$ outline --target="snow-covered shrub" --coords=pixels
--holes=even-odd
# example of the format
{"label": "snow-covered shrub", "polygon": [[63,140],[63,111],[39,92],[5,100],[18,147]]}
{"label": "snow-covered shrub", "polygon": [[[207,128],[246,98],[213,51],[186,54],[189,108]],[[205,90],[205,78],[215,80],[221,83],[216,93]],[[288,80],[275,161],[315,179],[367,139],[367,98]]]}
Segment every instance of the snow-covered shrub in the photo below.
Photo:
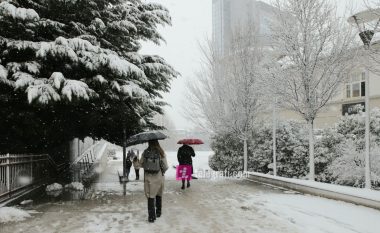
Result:
{"label": "snow-covered shrub", "polygon": [[328,128],[321,131],[321,137],[316,140],[315,149],[315,162],[316,180],[322,182],[326,182],[331,183],[332,179],[331,175],[328,171],[327,167],[338,157],[343,155],[342,151],[339,146],[344,140],[344,135],[337,132],[335,128]]}
{"label": "snow-covered shrub", "polygon": [[214,154],[209,157],[209,164],[210,168],[216,171],[237,172],[243,170],[243,141],[239,140],[235,135],[231,134],[224,134],[222,135],[218,135],[213,138],[212,141],[211,147],[214,152]]}
{"label": "snow-covered shrub", "polygon": [[[355,142],[351,140],[347,140],[339,145],[340,150],[342,151],[342,155],[334,160],[328,168],[332,178],[332,183],[343,185],[358,187],[364,187],[365,183],[365,165],[364,152],[358,148]],[[371,163],[372,167],[371,172],[371,178],[373,183],[377,186],[380,184],[380,157],[380,148],[377,147],[372,150],[371,157]]]}
{"label": "snow-covered shrub", "polygon": [[285,177],[295,177],[300,178],[306,176],[308,173],[308,163],[309,159],[308,154],[308,149],[307,130],[305,125],[299,122],[289,121],[285,121],[280,123],[278,127],[277,134],[277,175]]}
{"label": "snow-covered shrub", "polygon": [[54,183],[50,185],[47,185],[46,190],[45,188],[46,192],[50,192],[62,190],[62,188],[63,188],[61,184],[55,183]]}
{"label": "snow-covered shrub", "polygon": [[[343,116],[338,122],[335,128],[338,133],[344,135],[345,138],[353,141],[360,148],[364,148],[365,142],[365,115],[362,111],[357,114],[347,116]],[[371,112],[370,127],[371,139],[372,143],[380,144],[380,108],[374,108]]]}
{"label": "snow-covered shrub", "polygon": [[83,191],[84,189],[84,185],[82,183],[78,182],[72,182],[72,183],[65,185],[65,189],[69,189],[77,191]]}
{"label": "snow-covered shrub", "polygon": [[266,174],[272,170],[267,166],[272,163],[272,129],[270,125],[264,125],[256,129],[252,134],[252,138],[248,142],[249,153],[248,154],[248,170],[251,171],[258,172]]}
{"label": "snow-covered shrub", "polygon": [[[307,163],[308,161],[308,146],[305,134],[305,129],[304,125],[297,122],[286,122],[280,122],[277,132],[277,171],[278,175],[286,177],[302,177],[306,175],[308,171]],[[236,135],[232,134],[220,135],[213,138],[212,148],[215,153],[209,160],[209,164],[212,170],[223,171],[227,170],[232,172],[243,170],[243,142]],[[258,127],[252,132],[252,136],[248,141],[248,171],[252,171],[264,173],[270,172],[273,158],[272,149],[272,126],[264,124]]]}
{"label": "snow-covered shrub", "polygon": [[[359,113],[354,115],[344,116],[337,122],[336,126],[323,130],[322,136],[316,143],[316,166],[317,180],[323,182],[334,183],[359,187],[363,185],[364,179],[364,151],[365,117],[363,113],[359,111]],[[371,130],[371,151],[373,155],[371,159],[372,166],[371,167],[373,182],[377,183],[380,173],[379,168],[380,160],[379,156],[380,138],[380,109],[376,108],[371,111],[370,132]]]}

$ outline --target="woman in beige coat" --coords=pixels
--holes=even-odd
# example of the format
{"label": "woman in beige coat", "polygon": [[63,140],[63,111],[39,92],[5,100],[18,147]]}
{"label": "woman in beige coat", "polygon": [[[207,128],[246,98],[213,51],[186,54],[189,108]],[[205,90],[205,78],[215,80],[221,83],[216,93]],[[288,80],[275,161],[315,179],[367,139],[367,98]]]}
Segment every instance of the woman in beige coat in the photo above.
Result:
{"label": "woman in beige coat", "polygon": [[[165,154],[163,150],[160,146],[157,140],[149,141],[149,145],[147,149],[143,153],[140,160],[140,164],[144,170],[144,188],[145,194],[148,200],[148,221],[153,223],[156,218],[161,216],[162,202],[162,198],[164,186],[164,174],[168,168],[168,166]],[[156,157],[158,163],[151,157]],[[160,166],[156,170],[156,164]]]}

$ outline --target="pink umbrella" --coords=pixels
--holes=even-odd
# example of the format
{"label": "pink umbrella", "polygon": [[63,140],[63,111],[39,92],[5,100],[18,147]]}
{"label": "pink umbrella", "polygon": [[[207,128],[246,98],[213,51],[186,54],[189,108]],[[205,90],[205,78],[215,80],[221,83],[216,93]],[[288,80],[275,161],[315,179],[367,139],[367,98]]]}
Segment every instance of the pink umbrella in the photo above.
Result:
{"label": "pink umbrella", "polygon": [[178,140],[177,144],[181,144],[192,145],[197,145],[204,144],[204,142],[202,140],[198,139],[183,139],[179,141]]}

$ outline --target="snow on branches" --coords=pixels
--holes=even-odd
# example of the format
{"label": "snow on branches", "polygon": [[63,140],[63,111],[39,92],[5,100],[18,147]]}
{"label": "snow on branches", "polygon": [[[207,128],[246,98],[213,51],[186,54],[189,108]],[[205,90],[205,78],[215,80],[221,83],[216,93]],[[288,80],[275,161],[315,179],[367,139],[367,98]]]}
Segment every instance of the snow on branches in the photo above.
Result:
{"label": "snow on branches", "polygon": [[10,17],[14,19],[14,20],[31,21],[38,21],[40,18],[36,11],[32,9],[20,8],[18,8],[8,2],[1,2],[0,5],[0,17]]}
{"label": "snow on branches", "polygon": [[[8,71],[5,67],[1,66],[1,77],[4,83],[10,85],[13,79],[16,89],[27,89],[29,103],[36,101],[42,104],[47,104],[52,101],[59,101],[64,99],[70,101],[74,98],[88,100],[92,97],[96,97],[95,90],[91,89],[88,85],[80,80],[85,79],[91,79],[101,84],[107,84],[109,79],[113,79],[110,87],[119,94],[131,97],[149,97],[149,93],[139,85],[153,85],[145,74],[144,69],[153,74],[167,71],[164,64],[158,63],[150,63],[142,64],[140,68],[124,58],[109,50],[92,45],[89,41],[78,38],[67,39],[63,37],[58,37],[54,42],[39,42],[23,41],[19,43],[10,40],[7,44],[7,50],[6,54],[10,56],[14,53],[29,51],[33,51],[35,54],[34,61],[26,62],[9,62],[7,65]],[[53,67],[48,67],[53,60],[59,65],[65,64],[69,67],[85,68],[88,73],[99,73],[88,77],[78,77],[79,80],[66,80],[64,74],[67,70],[55,70],[51,73],[45,73]],[[34,85],[36,79],[40,79],[47,80],[43,77],[39,77],[42,68],[44,74],[50,74],[50,82],[44,82],[44,85],[39,84],[34,88],[28,88]],[[11,73],[11,80],[7,80],[8,72]],[[134,57],[141,60],[141,58],[136,55]],[[55,96],[60,94],[60,99]]]}

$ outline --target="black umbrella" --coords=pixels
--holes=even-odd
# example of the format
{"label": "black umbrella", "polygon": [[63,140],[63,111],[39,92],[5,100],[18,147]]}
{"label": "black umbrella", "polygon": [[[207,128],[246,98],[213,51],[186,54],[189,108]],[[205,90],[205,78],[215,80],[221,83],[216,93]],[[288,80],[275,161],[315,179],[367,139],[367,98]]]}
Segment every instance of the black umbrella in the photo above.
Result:
{"label": "black umbrella", "polygon": [[164,134],[158,131],[147,131],[149,132],[145,132],[134,135],[127,139],[127,146],[130,146],[145,143],[152,140],[162,140],[167,138],[168,137]]}

